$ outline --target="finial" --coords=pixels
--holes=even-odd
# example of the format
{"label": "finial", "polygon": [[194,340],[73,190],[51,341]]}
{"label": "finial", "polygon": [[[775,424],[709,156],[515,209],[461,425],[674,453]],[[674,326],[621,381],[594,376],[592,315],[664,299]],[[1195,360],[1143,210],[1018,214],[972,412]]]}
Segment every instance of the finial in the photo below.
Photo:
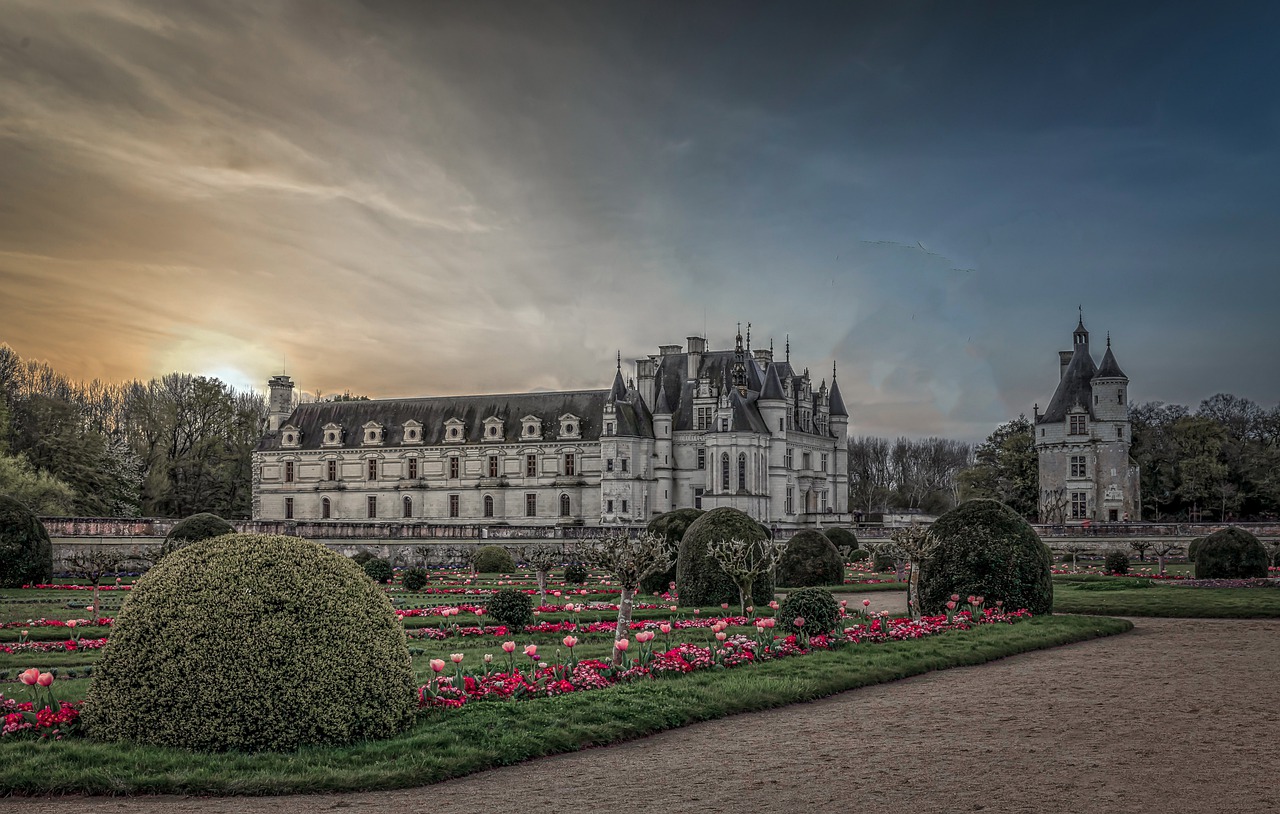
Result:
{"label": "finial", "polygon": [[790,349],[789,334],[790,333],[786,334],[785,355],[785,359],[789,364],[790,358]]}
{"label": "finial", "polygon": [[749,322],[747,323],[746,344],[746,349],[750,352],[751,346],[751,323]]}
{"label": "finial", "polygon": [[774,351],[774,345],[772,337],[770,337],[769,343],[769,347],[770,355],[772,358],[772,355]]}
{"label": "finial", "polygon": [[1083,327],[1083,315],[1082,304],[1078,306],[1079,318],[1079,325]]}
{"label": "finial", "polygon": [[620,350],[618,350],[617,355],[617,369],[619,373],[620,371],[621,361],[621,357]]}
{"label": "finial", "polygon": [[1108,331],[1106,335],[1106,345],[1109,350],[1111,346],[1111,339],[1109,331]]}
{"label": "finial", "polygon": [[836,362],[837,361],[833,360],[833,369],[832,380],[834,384],[834,381],[835,383],[837,370],[836,369]]}

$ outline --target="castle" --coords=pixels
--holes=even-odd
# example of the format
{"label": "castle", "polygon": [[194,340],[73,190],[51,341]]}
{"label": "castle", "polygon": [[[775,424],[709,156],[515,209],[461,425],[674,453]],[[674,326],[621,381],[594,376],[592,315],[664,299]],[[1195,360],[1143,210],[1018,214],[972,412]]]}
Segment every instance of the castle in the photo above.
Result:
{"label": "castle", "polygon": [[687,337],[687,345],[661,345],[658,353],[635,360],[635,377],[624,381],[620,356],[611,388],[596,390],[310,403],[293,406],[293,380],[283,375],[270,379],[268,429],[253,456],[253,515],[255,519],[400,521],[438,524],[585,525],[645,524],[655,515],[677,508],[735,507],[766,524],[793,527],[848,522],[847,442],[849,418],[834,377],[815,388],[808,371],[791,366],[789,340],[785,359],[774,360],[772,350],[752,350],[739,331],[732,350],[708,350],[706,337]]}
{"label": "castle", "polygon": [[1043,415],[1036,404],[1034,412],[1035,446],[1039,460],[1040,522],[1053,523],[1092,521],[1120,522],[1141,519],[1139,468],[1130,456],[1132,435],[1127,398],[1129,380],[1118,365],[1108,336],[1106,349],[1100,365],[1095,364],[1089,349],[1089,332],[1084,328],[1082,314],[1073,335],[1073,349],[1059,352],[1059,384]]}

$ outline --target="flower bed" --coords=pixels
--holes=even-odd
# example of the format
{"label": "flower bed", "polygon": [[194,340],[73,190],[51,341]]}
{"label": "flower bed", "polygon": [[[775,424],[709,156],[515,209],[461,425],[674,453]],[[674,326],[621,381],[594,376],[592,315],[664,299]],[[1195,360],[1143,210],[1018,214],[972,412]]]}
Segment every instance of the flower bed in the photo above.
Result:
{"label": "flower bed", "polygon": [[74,652],[80,650],[94,650],[103,648],[108,640],[105,636],[100,638],[86,638],[50,641],[25,641],[9,644],[0,644],[0,653],[10,654],[28,652]]}

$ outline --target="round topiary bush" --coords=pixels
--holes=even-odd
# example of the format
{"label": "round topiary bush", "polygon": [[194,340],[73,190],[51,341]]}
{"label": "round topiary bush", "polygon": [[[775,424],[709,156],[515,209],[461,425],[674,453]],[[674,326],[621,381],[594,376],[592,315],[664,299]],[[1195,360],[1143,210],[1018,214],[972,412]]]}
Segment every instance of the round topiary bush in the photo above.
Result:
{"label": "round topiary bush", "polygon": [[870,552],[860,548],[858,548],[849,553],[849,562],[854,563],[868,561],[871,557]]}
{"label": "round topiary bush", "polygon": [[414,567],[405,571],[402,580],[402,584],[406,590],[414,591],[418,591],[424,588],[428,582],[428,575],[425,569],[418,567]]}
{"label": "round topiary bush", "polygon": [[1195,562],[1198,551],[1205,538],[1201,537],[1192,540],[1188,546],[1187,553],[1188,560],[1193,563]]}
{"label": "round topiary bush", "polygon": [[1264,545],[1251,533],[1235,526],[1216,531],[1204,538],[1198,549],[1195,561],[1195,579],[1234,579],[1267,578],[1269,557]]}
{"label": "round topiary bush", "polygon": [[[673,551],[677,549],[688,527],[706,513],[702,509],[684,508],[664,513],[653,518],[646,527],[648,532],[662,536]],[[669,568],[649,575],[641,581],[640,593],[660,594],[669,590],[670,583],[676,580],[677,563],[673,561]]]}
{"label": "round topiary bush", "polygon": [[236,534],[194,543],[171,553],[139,579],[126,597],[95,670],[82,715],[87,732],[94,738],[208,751],[285,751],[312,744],[337,745],[392,736],[411,725],[416,705],[415,683],[404,631],[386,594],[369,580],[353,562],[318,544],[295,537]]}
{"label": "round topiary bush", "polygon": [[24,584],[49,583],[52,579],[52,547],[47,532],[37,516],[22,503],[11,497],[0,494],[0,587],[11,588],[20,587]]}
{"label": "round topiary bush", "polygon": [[500,546],[486,546],[479,549],[475,554],[472,561],[475,571],[479,573],[510,573],[516,571],[516,566],[513,556],[504,548]]}
{"label": "round topiary bush", "polygon": [[[677,564],[676,580],[680,603],[686,606],[718,605],[725,602],[736,603],[739,599],[739,589],[708,552],[708,544],[714,540],[735,538],[747,542],[759,542],[767,539],[765,528],[741,511],[726,507],[720,507],[707,512],[688,527],[680,543]],[[754,584],[750,602],[759,605],[767,604],[773,597],[773,581],[769,574],[764,574]]]}
{"label": "round topiary bush", "polygon": [[859,548],[858,540],[851,530],[838,527],[827,528],[822,532],[830,541],[843,558],[847,557]]}
{"label": "round topiary bush", "polygon": [[513,632],[518,633],[532,620],[532,606],[529,596],[523,593],[508,589],[500,591],[488,600],[485,611],[486,615],[493,619],[499,624],[505,625]]}
{"label": "round topiary bush", "polygon": [[361,565],[362,570],[375,582],[381,584],[386,584],[388,580],[393,579],[394,573],[393,569],[390,563],[386,560],[375,558],[369,560]]}
{"label": "round topiary bush", "polygon": [[[801,631],[809,635],[825,634],[833,630],[839,622],[839,606],[831,592],[820,588],[811,587],[788,592],[778,611],[777,619],[779,625],[786,634]],[[801,617],[805,623],[800,627],[795,626],[794,620]]]}
{"label": "round topiary bush", "polygon": [[810,530],[802,530],[794,535],[788,542],[777,568],[777,585],[789,587],[801,587],[825,585],[842,585],[844,580],[844,568],[843,559],[830,539],[823,534]]}
{"label": "round topiary bush", "polygon": [[585,583],[588,577],[588,570],[586,566],[580,563],[571,563],[565,566],[564,573],[564,581],[567,583],[581,585]]}
{"label": "round topiary bush", "polygon": [[892,556],[886,553],[875,553],[872,563],[872,571],[876,573],[896,573],[896,562]]}
{"label": "round topiary bush", "polygon": [[234,527],[224,519],[212,513],[199,513],[185,518],[174,525],[166,537],[162,546],[162,556],[170,553],[194,542],[234,533]]}
{"label": "round topiary bush", "polygon": [[1017,513],[997,500],[970,500],[941,516],[930,529],[938,543],[937,551],[921,566],[918,585],[921,611],[926,614],[941,613],[951,594],[984,596],[990,606],[1000,599],[1010,611],[1024,608],[1037,615],[1052,613],[1053,589],[1051,575],[1052,554],[1027,522]]}
{"label": "round topiary bush", "polygon": [[1129,558],[1124,552],[1118,551],[1111,551],[1106,554],[1104,562],[1105,571],[1108,573],[1123,575],[1129,573],[1130,563]]}

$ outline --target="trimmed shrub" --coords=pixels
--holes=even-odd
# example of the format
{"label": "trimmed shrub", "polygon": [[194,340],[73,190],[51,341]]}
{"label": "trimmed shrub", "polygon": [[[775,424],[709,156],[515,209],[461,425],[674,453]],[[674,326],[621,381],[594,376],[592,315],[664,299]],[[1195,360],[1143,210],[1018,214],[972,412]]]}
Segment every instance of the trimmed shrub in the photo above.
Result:
{"label": "trimmed shrub", "polygon": [[234,534],[191,544],[169,555],[137,581],[126,596],[96,669],[82,715],[87,732],[94,738],[207,751],[289,751],[305,745],[338,745],[393,736],[411,725],[416,705],[415,682],[403,628],[394,614],[389,598],[353,562],[318,544],[295,537]]}
{"label": "trimmed shrub", "polygon": [[[663,536],[672,550],[677,550],[688,527],[706,513],[702,509],[684,508],[664,513],[653,518],[647,526],[647,531]],[[669,568],[646,577],[641,581],[640,593],[659,594],[668,591],[670,583],[676,580],[677,563],[673,562]]]}
{"label": "trimmed shrub", "polygon": [[1130,565],[1129,557],[1123,552],[1119,551],[1111,551],[1107,553],[1104,562],[1104,568],[1107,573],[1126,575],[1129,571]]}
{"label": "trimmed shrub", "polygon": [[810,530],[801,530],[790,539],[777,567],[777,582],[778,586],[799,587],[844,584],[844,568],[843,559],[830,539],[823,534]]}
{"label": "trimmed shrub", "polygon": [[564,581],[567,583],[581,585],[585,583],[588,577],[588,570],[586,566],[580,563],[571,563],[565,566],[564,573]]}
{"label": "trimmed shrub", "polygon": [[1269,555],[1257,537],[1245,530],[1232,526],[1215,532],[1205,537],[1199,547],[1195,561],[1195,579],[1233,579],[1266,578],[1268,574]]}
{"label": "trimmed shrub", "polygon": [[532,620],[532,605],[528,595],[509,589],[503,589],[489,599],[486,605],[486,615],[493,619],[499,624],[505,625],[509,628],[511,633],[519,633]]}
{"label": "trimmed shrub", "polygon": [[1201,537],[1192,540],[1188,546],[1187,553],[1188,560],[1193,563],[1195,562],[1198,551],[1205,538]]}
{"label": "trimmed shrub", "polygon": [[[810,636],[828,633],[836,627],[839,621],[839,606],[831,592],[820,588],[810,587],[789,592],[779,609],[777,617],[783,635],[801,630]],[[804,618],[803,628],[797,628],[794,624],[795,618]]]}
{"label": "trimmed shrub", "polygon": [[177,522],[166,537],[162,546],[162,556],[192,543],[225,535],[235,533],[234,527],[224,519],[212,513],[197,513]]}
{"label": "trimmed shrub", "polygon": [[850,556],[855,551],[859,549],[859,544],[855,534],[851,530],[838,527],[833,527],[823,530],[822,534],[829,539],[842,558]]}
{"label": "trimmed shrub", "polygon": [[52,549],[49,537],[39,518],[22,503],[11,497],[0,494],[0,587],[20,587],[24,584],[49,583],[52,579]]}
{"label": "trimmed shrub", "polygon": [[[739,599],[738,587],[708,552],[708,544],[714,540],[735,538],[748,542],[758,542],[767,539],[765,528],[741,511],[726,507],[720,507],[707,512],[690,525],[683,536],[678,552],[676,579],[680,602],[684,606],[718,605],[725,602],[736,603]],[[773,599],[774,587],[770,575],[764,574],[755,582],[749,604],[764,605]]]}
{"label": "trimmed shrub", "polygon": [[378,558],[375,554],[365,549],[362,549],[349,558],[358,565],[363,567],[367,563]]}
{"label": "trimmed shrub", "polygon": [[418,567],[414,567],[405,571],[402,580],[402,584],[406,590],[415,591],[419,591],[427,585],[428,581],[428,575],[425,569]]}
{"label": "trimmed shrub", "polygon": [[942,612],[951,594],[984,596],[989,606],[1000,599],[1010,611],[1024,608],[1037,615],[1052,613],[1053,589],[1051,575],[1052,553],[1026,521],[1012,509],[995,500],[979,499],[966,502],[940,517],[930,528],[939,542],[937,552],[921,566],[918,585],[921,611],[927,615]]}
{"label": "trimmed shrub", "polygon": [[513,556],[504,547],[494,545],[482,547],[475,554],[472,560],[474,569],[479,573],[510,573],[516,571],[516,566]]}
{"label": "trimmed shrub", "polygon": [[875,554],[872,563],[872,570],[877,573],[896,573],[896,560],[890,555],[884,552]]}
{"label": "trimmed shrub", "polygon": [[849,562],[861,562],[869,560],[871,556],[870,552],[860,548],[857,548],[850,553],[849,558]]}
{"label": "trimmed shrub", "polygon": [[392,566],[387,560],[375,558],[367,561],[361,567],[364,572],[375,582],[381,584],[386,584],[388,580],[393,579],[394,573]]}

